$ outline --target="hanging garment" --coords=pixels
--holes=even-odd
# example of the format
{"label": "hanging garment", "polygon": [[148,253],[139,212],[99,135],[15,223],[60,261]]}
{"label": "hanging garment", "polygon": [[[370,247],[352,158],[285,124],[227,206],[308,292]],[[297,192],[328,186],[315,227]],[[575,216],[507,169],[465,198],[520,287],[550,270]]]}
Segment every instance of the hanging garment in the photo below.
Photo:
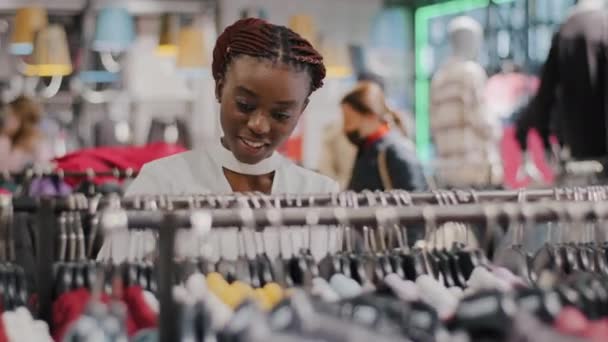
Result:
{"label": "hanging garment", "polygon": [[69,185],[62,181],[58,179],[54,179],[47,177],[39,178],[32,180],[29,189],[29,196],[33,197],[54,196],[66,196],[72,193],[72,189]]}
{"label": "hanging garment", "polygon": [[[57,169],[76,172],[84,172],[90,169],[96,172],[108,172],[115,168],[123,170],[130,168],[136,171],[140,169],[145,163],[177,153],[185,151],[185,149],[179,146],[162,143],[156,143],[143,146],[133,147],[105,147],[88,149],[84,149],[54,160]],[[97,184],[101,184],[113,179],[112,177],[98,177],[93,181]],[[73,186],[79,183],[82,179],[74,179],[66,178],[66,182],[70,185]]]}
{"label": "hanging garment", "polygon": [[608,74],[605,69],[608,59],[608,37],[606,33],[608,26],[608,10],[590,10],[578,12],[569,17],[554,36],[549,53],[541,74],[541,84],[536,96],[517,121],[517,138],[522,147],[526,149],[528,130],[532,128],[536,129],[548,147],[550,133],[557,133],[558,141],[570,149],[571,156],[575,159],[591,159],[605,157],[608,153],[606,123],[608,111],[607,101]]}

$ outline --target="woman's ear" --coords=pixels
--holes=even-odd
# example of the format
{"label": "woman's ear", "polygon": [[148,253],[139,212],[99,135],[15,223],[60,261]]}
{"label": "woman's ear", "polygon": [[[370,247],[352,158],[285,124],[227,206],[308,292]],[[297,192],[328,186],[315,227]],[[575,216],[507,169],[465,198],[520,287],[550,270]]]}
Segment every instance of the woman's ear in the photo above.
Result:
{"label": "woman's ear", "polygon": [[222,93],[224,80],[223,79],[219,79],[216,83],[215,92],[218,103],[221,103]]}

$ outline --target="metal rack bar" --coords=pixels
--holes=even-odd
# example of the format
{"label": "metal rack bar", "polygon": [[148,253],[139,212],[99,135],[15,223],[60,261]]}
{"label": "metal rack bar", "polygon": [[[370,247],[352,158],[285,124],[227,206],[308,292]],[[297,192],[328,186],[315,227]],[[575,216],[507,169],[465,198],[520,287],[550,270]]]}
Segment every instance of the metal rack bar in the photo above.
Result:
{"label": "metal rack bar", "polygon": [[[271,209],[220,209],[194,211],[182,210],[171,212],[173,227],[190,228],[193,212],[207,213],[210,217],[210,226],[214,228],[237,227],[254,225],[259,232],[268,226],[279,225],[283,226],[326,225],[330,226],[343,224],[355,227],[374,225],[379,223],[378,215],[391,222],[407,225],[427,222],[431,216],[437,224],[452,221],[474,223],[486,222],[490,213],[496,221],[501,222],[532,220],[536,222],[542,222],[559,220],[564,211],[570,215],[580,214],[582,220],[603,219],[608,218],[608,202],[568,202],[545,202],[518,204],[512,203],[490,204],[465,204],[454,206],[435,206],[429,205],[405,207],[366,207],[362,208],[322,207]],[[129,229],[159,229],[167,213],[159,211],[119,211],[125,214]],[[113,215],[111,211],[101,215]],[[243,217],[250,217],[249,221],[245,221]],[[245,216],[244,210],[248,212]]]}

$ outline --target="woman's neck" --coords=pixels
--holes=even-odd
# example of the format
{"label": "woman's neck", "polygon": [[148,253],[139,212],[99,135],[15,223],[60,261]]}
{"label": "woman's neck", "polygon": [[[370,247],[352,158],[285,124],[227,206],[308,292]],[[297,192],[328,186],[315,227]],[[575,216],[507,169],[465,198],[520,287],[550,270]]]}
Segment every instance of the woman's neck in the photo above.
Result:
{"label": "woman's neck", "polygon": [[271,193],[275,172],[262,175],[247,175],[238,173],[225,168],[223,168],[223,172],[233,192],[261,192],[267,194]]}

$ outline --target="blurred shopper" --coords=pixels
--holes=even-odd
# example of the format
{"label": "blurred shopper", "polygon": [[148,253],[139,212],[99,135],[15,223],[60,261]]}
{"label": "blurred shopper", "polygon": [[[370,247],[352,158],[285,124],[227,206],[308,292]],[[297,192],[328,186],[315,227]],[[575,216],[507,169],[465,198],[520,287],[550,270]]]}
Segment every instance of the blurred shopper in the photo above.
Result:
{"label": "blurred shopper", "polygon": [[40,130],[39,125],[41,118],[41,109],[34,101],[24,96],[20,96],[5,106],[0,129],[0,171],[4,171],[17,172],[28,166],[41,163],[48,160],[43,141],[43,135]]}
{"label": "blurred shopper", "polygon": [[[339,182],[341,189],[347,189],[351,176],[357,152],[357,148],[351,143],[345,135],[343,129],[343,124],[340,119],[332,122],[325,127],[323,132],[321,154],[318,171],[323,174]],[[370,72],[363,72],[358,75],[357,80],[359,82],[369,81],[377,84],[384,92],[384,82],[380,76]]]}
{"label": "blurred shopper", "polygon": [[[555,133],[563,150],[561,156],[566,160],[597,160],[606,165],[608,154],[606,123],[608,112],[608,12],[604,8],[604,0],[583,0],[578,3],[554,36],[549,54],[541,73],[541,83],[538,92],[516,122],[517,126],[517,138],[523,149],[527,148],[528,129],[535,128],[541,136],[546,148],[550,147],[549,136]],[[552,159],[558,153],[547,153]],[[528,167],[532,160],[527,160]]]}
{"label": "blurred shopper", "polygon": [[438,159],[436,165],[436,177],[439,185],[443,187],[467,187],[482,188],[490,186],[498,186],[502,184],[502,168],[498,146],[501,133],[500,121],[493,117],[486,108],[484,95],[487,78],[486,72],[477,60],[483,38],[482,29],[479,23],[468,17],[458,17],[451,21],[448,28],[451,46],[451,56],[439,69],[432,79],[430,116],[432,135]]}
{"label": "blurred shopper", "polygon": [[423,191],[427,186],[421,165],[416,156],[413,144],[405,135],[405,129],[398,114],[387,106],[385,97],[381,87],[377,84],[369,81],[365,81],[360,83],[341,100],[343,115],[344,131],[348,139],[358,150],[348,189],[356,191],[402,189],[410,191]]}

